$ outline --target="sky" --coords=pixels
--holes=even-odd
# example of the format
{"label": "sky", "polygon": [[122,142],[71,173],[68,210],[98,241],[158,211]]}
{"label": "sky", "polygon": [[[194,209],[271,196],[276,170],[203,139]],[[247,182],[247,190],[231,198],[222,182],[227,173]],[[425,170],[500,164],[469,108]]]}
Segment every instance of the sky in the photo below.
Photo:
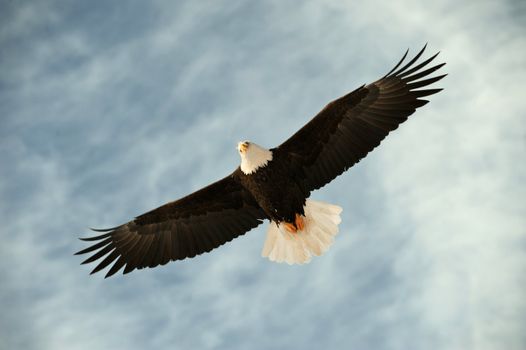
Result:
{"label": "sky", "polygon": [[[0,349],[526,349],[526,191],[526,128],[524,124],[526,65],[526,3],[522,1],[347,1],[121,1],[117,2],[0,1],[0,222]],[[260,257],[265,236],[266,224],[210,253],[168,265],[104,279],[104,273],[88,276],[93,266],[79,265],[83,259],[72,254],[86,246],[76,238],[89,235],[88,227],[112,227],[224,177],[239,165],[236,142],[247,139],[269,148],[282,143],[330,101],[385,74],[409,47],[414,54],[428,42],[427,56],[442,51],[435,61],[448,63],[442,70],[449,75],[435,86],[445,88],[389,137],[366,159],[311,196],[343,207],[341,229],[331,250],[303,266],[278,265]]]}

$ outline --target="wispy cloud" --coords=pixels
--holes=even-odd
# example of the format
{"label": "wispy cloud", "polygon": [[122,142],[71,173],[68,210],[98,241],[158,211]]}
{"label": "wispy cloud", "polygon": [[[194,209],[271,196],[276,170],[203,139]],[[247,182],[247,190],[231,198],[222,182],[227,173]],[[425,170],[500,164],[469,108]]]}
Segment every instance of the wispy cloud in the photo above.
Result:
{"label": "wispy cloud", "polygon": [[[521,2],[378,2],[363,4],[328,0],[301,4],[280,2],[169,2],[67,5],[53,1],[4,7],[0,38],[0,156],[1,236],[0,255],[1,347],[34,349],[138,348],[266,349],[270,348],[479,349],[520,349],[526,346],[524,285],[526,209],[521,199],[526,197],[525,135],[522,120],[525,46],[524,7]],[[330,252],[301,268],[271,264],[258,257],[264,240],[264,226],[200,258],[104,280],[100,276],[88,277],[89,267],[79,267],[77,236],[87,232],[86,226],[112,226],[201,187],[231,171],[240,162],[234,148],[237,140],[250,139],[267,146],[277,145],[299,128],[329,101],[385,73],[408,46],[416,50],[429,40],[431,52],[439,49],[449,75],[440,85],[446,88],[361,163],[313,196],[344,206],[342,230]]]}

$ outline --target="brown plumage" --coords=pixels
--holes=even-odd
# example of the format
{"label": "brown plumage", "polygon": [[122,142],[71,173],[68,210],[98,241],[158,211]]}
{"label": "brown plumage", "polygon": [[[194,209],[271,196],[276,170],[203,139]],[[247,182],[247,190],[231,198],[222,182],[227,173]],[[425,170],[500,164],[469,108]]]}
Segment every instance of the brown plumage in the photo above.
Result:
{"label": "brown plumage", "polygon": [[[271,150],[273,158],[266,166],[249,175],[245,174],[238,168],[230,175],[194,193],[144,214],[125,224],[111,229],[97,230],[104,234],[82,240],[97,243],[75,254],[93,253],[83,264],[102,259],[92,272],[96,272],[112,264],[105,277],[111,276],[124,267],[124,273],[147,267],[153,267],[208,252],[257,226],[268,218],[278,223],[294,218],[296,214],[303,214],[303,206],[311,191],[320,188],[361,160],[383,140],[390,131],[394,130],[421,106],[429,102],[421,98],[437,93],[442,89],[421,89],[445,77],[441,75],[428,78],[430,74],[442,67],[444,63],[426,68],[437,54],[419,64],[415,64],[424,51],[425,46],[412,60],[402,66],[408,52],[387,75],[372,83],[361,87],[331,102],[308,123],[280,146]],[[288,178],[284,178],[283,168],[288,170]]]}
{"label": "brown plumage", "polygon": [[417,90],[441,79],[447,75],[441,75],[419,81],[443,66],[445,62],[419,72],[436,57],[438,53],[416,66],[412,66],[424,52],[425,46],[412,60],[401,68],[396,70],[402,64],[408,52],[402,58],[399,62],[387,75],[372,83],[361,87],[331,102],[300,130],[278,147],[281,153],[289,154],[302,170],[302,183],[307,194],[323,186],[361,160],[385,138],[389,132],[395,129],[420,107],[429,102],[421,98],[437,93],[443,89],[431,89]]}

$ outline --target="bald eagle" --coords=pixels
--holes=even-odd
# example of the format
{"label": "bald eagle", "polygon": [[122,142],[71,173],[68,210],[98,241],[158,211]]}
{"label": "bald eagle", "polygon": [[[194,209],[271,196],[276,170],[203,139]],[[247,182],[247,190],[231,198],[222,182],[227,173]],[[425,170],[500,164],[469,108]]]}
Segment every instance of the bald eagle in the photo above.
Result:
{"label": "bald eagle", "polygon": [[173,260],[180,260],[208,252],[260,225],[265,219],[270,221],[262,255],[272,261],[293,264],[304,264],[327,251],[337,234],[342,209],[338,206],[309,199],[311,192],[320,188],[361,160],[381,142],[390,131],[394,130],[420,107],[429,102],[422,98],[443,90],[436,88],[421,89],[443,78],[446,74],[429,77],[446,63],[428,66],[438,53],[417,64],[426,46],[416,56],[401,67],[407,55],[407,51],[393,69],[377,81],[359,88],[329,103],[311,121],[278,147],[267,149],[249,141],[240,142],[237,147],[241,158],[241,165],[226,177],[198,191],[139,216],[127,223],[108,229],[96,230],[100,235],[80,239],[93,244],[75,254],[93,253],[83,264],[102,259],[92,271],[94,273],[112,264],[105,277],[111,276],[124,267],[124,275],[136,269],[164,265]]}

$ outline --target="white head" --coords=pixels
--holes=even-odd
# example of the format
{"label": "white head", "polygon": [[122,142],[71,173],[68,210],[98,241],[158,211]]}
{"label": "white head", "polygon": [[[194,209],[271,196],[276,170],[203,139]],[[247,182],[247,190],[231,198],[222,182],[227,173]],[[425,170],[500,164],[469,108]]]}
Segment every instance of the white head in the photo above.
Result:
{"label": "white head", "polygon": [[272,160],[273,156],[271,151],[264,148],[254,143],[247,141],[243,141],[238,143],[237,148],[241,158],[241,163],[240,167],[244,174],[251,174],[257,170],[258,168],[266,166],[268,162]]}

